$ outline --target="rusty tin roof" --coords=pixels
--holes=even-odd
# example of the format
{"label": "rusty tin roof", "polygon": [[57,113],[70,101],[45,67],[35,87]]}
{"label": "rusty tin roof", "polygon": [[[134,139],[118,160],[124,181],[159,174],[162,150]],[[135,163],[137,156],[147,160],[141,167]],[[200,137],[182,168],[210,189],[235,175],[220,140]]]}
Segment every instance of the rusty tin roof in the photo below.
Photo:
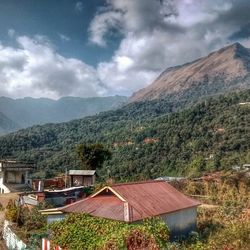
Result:
{"label": "rusty tin roof", "polygon": [[117,184],[105,187],[91,196],[87,198],[61,208],[59,210],[66,213],[75,212],[85,212],[95,216],[130,222],[141,220],[147,218],[164,214],[176,212],[176,211],[193,207],[200,205],[200,202],[197,201],[186,196],[164,181],[148,181],[146,182],[138,182],[121,184]]}

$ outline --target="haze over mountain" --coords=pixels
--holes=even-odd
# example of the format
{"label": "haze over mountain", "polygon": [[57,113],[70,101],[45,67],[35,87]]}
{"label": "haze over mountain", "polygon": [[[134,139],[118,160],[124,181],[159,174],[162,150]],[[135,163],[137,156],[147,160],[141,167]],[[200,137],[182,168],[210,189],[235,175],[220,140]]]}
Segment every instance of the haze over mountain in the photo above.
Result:
{"label": "haze over mountain", "polygon": [[207,56],[183,65],[169,68],[162,72],[158,78],[149,86],[134,93],[130,99],[130,102],[134,102],[164,98],[168,98],[170,100],[176,100],[185,99],[196,100],[206,96],[222,93],[226,93],[235,90],[250,89],[250,49],[246,48],[239,43],[235,43],[212,53]]}
{"label": "haze over mountain", "polygon": [[55,123],[68,121],[73,119],[82,118],[85,116],[93,115],[103,111],[114,109],[122,105],[127,99],[127,97],[121,96],[112,96],[110,97],[95,97],[91,98],[69,97],[65,97],[55,100],[44,98],[35,99],[35,98],[28,97],[20,99],[13,99],[5,97],[0,97],[0,134],[4,134],[13,131],[31,126],[35,124]]}

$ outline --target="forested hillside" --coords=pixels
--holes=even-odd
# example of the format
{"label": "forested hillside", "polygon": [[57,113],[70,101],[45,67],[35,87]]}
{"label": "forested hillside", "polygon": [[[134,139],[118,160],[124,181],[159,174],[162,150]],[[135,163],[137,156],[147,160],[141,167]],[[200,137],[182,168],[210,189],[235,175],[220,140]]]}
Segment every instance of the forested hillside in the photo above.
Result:
{"label": "forested hillside", "polygon": [[[0,157],[16,157],[20,159],[36,161],[40,176],[45,172],[50,175],[56,172],[65,171],[65,168],[72,169],[80,166],[75,149],[77,144],[99,142],[104,144],[112,151],[113,157],[99,172],[99,178],[110,177],[122,180],[129,179],[138,179],[153,178],[164,175],[182,175],[191,174],[195,175],[203,171],[230,168],[236,164],[240,164],[250,161],[250,104],[240,104],[250,101],[250,90],[212,98],[177,112],[178,108],[184,107],[185,103],[175,104],[169,103],[163,100],[159,101],[138,103],[132,103],[121,109],[114,111],[105,112],[95,116],[60,124],[49,124],[42,126],[35,126],[0,138]],[[168,112],[176,112],[171,114]]]}

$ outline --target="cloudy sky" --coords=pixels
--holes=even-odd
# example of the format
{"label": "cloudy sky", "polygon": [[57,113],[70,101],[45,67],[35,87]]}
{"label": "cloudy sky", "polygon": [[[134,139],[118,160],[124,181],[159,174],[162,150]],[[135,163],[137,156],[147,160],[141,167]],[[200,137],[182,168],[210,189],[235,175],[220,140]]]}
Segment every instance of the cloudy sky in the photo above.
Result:
{"label": "cloudy sky", "polygon": [[157,75],[166,68],[193,60],[221,47],[237,41],[250,48],[250,0],[244,0],[82,0],[0,0],[0,96],[19,98],[26,96],[57,98],[64,96],[79,96],[86,97],[116,95],[129,95],[135,91],[150,84]]}

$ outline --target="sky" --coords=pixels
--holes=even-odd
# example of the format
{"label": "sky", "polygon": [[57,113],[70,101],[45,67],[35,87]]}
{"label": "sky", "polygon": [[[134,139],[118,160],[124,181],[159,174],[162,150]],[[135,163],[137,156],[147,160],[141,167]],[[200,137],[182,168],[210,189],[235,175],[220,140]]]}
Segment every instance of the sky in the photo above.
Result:
{"label": "sky", "polygon": [[57,99],[63,96],[76,96],[85,97],[119,95],[129,96],[134,92],[149,85],[166,68],[186,63],[206,55],[210,52],[232,43],[239,42],[250,49],[250,0],[244,0],[82,0],[0,0],[0,96],[5,96],[13,98],[21,98],[28,96],[37,98],[42,97]]}

